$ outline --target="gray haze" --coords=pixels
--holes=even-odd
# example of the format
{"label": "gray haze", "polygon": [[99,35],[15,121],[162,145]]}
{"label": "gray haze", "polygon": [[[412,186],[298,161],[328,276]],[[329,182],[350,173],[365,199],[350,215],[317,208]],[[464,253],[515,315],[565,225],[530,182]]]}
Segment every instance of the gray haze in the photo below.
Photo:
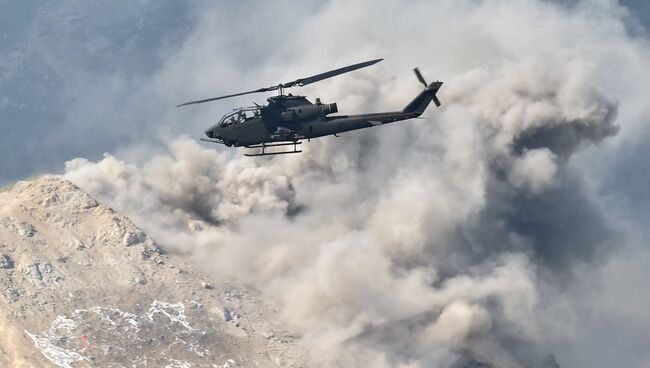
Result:
{"label": "gray haze", "polygon": [[[152,2],[53,2],[46,4],[14,1],[15,18],[1,23],[0,108],[7,132],[0,147],[0,180],[7,181],[45,171],[63,171],[74,182],[129,216],[168,250],[188,254],[206,269],[253,285],[280,305],[281,311],[320,366],[447,367],[469,358],[505,367],[644,367],[650,365],[650,294],[645,286],[650,258],[647,247],[648,197],[647,98],[649,47],[644,26],[647,16],[644,3],[628,1],[629,9],[609,0],[564,3],[528,0],[492,2],[450,0],[435,2],[324,2],[314,6],[279,3],[259,14],[238,6],[199,1],[184,5]],[[242,157],[240,152],[199,144],[192,138],[229,108],[250,102],[251,96],[189,109],[173,109],[178,102],[264,85],[375,57],[387,58],[375,67],[302,89],[301,93],[338,103],[343,112],[391,110],[404,105],[421,88],[410,71],[417,63],[428,80],[443,79],[443,108],[425,113],[428,118],[311,142],[301,156],[254,160]]]}

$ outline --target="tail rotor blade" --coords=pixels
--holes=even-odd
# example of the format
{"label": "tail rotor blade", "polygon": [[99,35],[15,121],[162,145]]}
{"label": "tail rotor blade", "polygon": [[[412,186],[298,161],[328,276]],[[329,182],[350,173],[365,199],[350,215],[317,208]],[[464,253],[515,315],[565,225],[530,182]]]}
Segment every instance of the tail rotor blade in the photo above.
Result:
{"label": "tail rotor blade", "polygon": [[417,77],[420,82],[426,87],[428,86],[427,82],[426,82],[421,73],[418,67],[417,67],[413,69],[413,70]]}
{"label": "tail rotor blade", "polygon": [[432,99],[433,99],[433,101],[436,106],[436,107],[440,107],[441,106],[441,102],[440,101],[435,94]]}

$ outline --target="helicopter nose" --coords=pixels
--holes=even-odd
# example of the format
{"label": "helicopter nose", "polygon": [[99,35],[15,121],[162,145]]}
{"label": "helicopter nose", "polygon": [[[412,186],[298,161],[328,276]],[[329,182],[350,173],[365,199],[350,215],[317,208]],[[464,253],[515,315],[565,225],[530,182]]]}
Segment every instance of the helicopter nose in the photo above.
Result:
{"label": "helicopter nose", "polygon": [[220,139],[219,128],[213,128],[208,130],[207,130],[204,132],[207,137],[215,139]]}

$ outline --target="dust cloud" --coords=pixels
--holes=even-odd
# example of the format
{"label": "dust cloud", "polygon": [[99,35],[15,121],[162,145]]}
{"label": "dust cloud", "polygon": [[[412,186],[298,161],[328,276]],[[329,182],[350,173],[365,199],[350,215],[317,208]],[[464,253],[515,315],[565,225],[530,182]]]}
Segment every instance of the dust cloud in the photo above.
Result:
{"label": "dust cloud", "polygon": [[[608,46],[638,50],[623,28],[616,4],[606,2],[569,8],[545,1],[509,1],[496,3],[443,1],[435,6],[423,2],[403,10],[416,24],[436,13],[441,20],[427,33],[422,25],[397,31],[375,30],[372,36],[402,42],[395,52],[412,51],[394,61],[401,66],[418,57],[426,77],[438,68],[444,71],[443,108],[427,110],[427,118],[310,142],[300,156],[253,159],[243,157],[241,152],[207,147],[187,137],[169,139],[166,149],[142,160],[108,154],[97,162],[79,158],[67,162],[65,177],[130,217],[167,250],[189,255],[207,270],[252,285],[280,306],[281,316],[292,326],[318,366],[441,367],[483,363],[495,367],[556,367],[558,342],[575,340],[576,299],[571,286],[589,270],[597,270],[614,246],[623,242],[620,225],[605,210],[587,176],[574,162],[575,156],[623,132],[617,121],[620,103],[603,88],[602,69],[608,67],[602,50]],[[374,75],[371,71],[325,83],[318,93],[338,97],[339,105],[353,110],[376,109],[407,103],[416,87],[381,70]],[[318,50],[301,57],[302,64],[315,60],[324,65],[325,51],[334,51],[336,35],[354,25],[355,17],[343,15],[335,21],[340,25]],[[322,32],[318,27],[333,21],[339,1],[325,6],[304,29],[315,34]],[[159,75],[160,80],[173,79],[190,57],[181,51]],[[188,42],[187,49],[208,41],[207,30],[219,26],[206,20]],[[365,39],[355,34],[337,50],[337,56]],[[382,51],[382,47],[369,41],[354,57]],[[371,19],[384,19],[397,4],[377,8]],[[371,3],[350,4],[350,14],[361,14]],[[434,43],[445,32],[444,41]]]}

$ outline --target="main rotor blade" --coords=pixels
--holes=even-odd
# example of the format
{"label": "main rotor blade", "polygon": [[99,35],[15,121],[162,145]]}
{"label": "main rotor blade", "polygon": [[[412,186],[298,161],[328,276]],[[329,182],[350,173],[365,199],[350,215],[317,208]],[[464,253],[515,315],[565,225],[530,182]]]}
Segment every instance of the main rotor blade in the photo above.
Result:
{"label": "main rotor blade", "polygon": [[305,78],[301,78],[291,82],[285,83],[282,85],[285,89],[287,87],[300,86],[304,86],[316,82],[339,75],[345,73],[350,72],[355,70],[373,65],[383,60],[383,58],[376,59],[351,65],[315,75]]}
{"label": "main rotor blade", "polygon": [[251,91],[233,94],[211,98],[187,102],[176,106],[180,107],[193,104],[198,104],[223,99],[238,96],[255,93],[273,91],[283,88],[286,88],[296,86],[302,86],[316,82],[342,74],[349,72],[375,64],[383,60],[383,58],[380,58],[340,68],[312,76],[306,78],[302,78],[286,83],[259,89]]}
{"label": "main rotor blade", "polygon": [[280,87],[276,86],[270,86],[272,87],[262,88],[256,90],[228,95],[205,99],[187,102],[179,105],[176,107],[180,107],[193,104],[198,104],[213,101],[232,97],[249,94],[276,90]]}

